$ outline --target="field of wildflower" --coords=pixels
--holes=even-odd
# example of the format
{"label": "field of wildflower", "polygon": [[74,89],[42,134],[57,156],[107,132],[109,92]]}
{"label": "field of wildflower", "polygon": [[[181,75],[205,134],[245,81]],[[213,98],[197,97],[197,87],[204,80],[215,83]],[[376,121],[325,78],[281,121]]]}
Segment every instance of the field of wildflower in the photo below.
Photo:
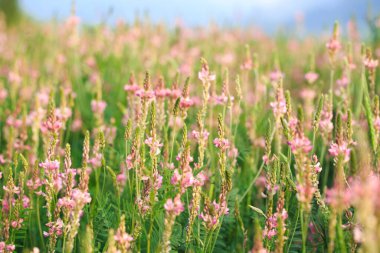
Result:
{"label": "field of wildflower", "polygon": [[378,65],[380,26],[373,22],[370,36],[361,39],[355,20],[342,26],[332,24],[329,36],[306,36],[302,38],[281,34],[269,37],[256,28],[223,28],[212,25],[202,28],[189,28],[179,24],[174,28],[140,19],[132,24],[119,23],[115,26],[83,26],[74,14],[63,23],[55,22],[40,24],[25,21],[14,27],[7,27],[2,18],[0,27],[0,252],[110,252],[277,252],[380,252],[380,114]]}

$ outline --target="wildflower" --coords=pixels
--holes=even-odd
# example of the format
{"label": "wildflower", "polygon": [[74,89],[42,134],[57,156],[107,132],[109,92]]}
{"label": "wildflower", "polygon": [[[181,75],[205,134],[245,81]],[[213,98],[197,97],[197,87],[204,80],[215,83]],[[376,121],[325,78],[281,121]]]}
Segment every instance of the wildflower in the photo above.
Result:
{"label": "wildflower", "polygon": [[312,149],[312,146],[310,140],[302,134],[297,134],[293,139],[288,142],[289,145],[293,153],[295,153],[295,154],[299,152],[305,153],[309,153]]}
{"label": "wildflower", "polygon": [[54,222],[50,222],[45,225],[49,228],[48,232],[44,231],[43,233],[45,237],[54,236],[61,236],[63,233],[63,229],[64,225],[63,221],[59,218]]}
{"label": "wildflower", "polygon": [[175,185],[179,183],[177,182],[180,182],[181,178],[181,176],[178,171],[179,170],[175,169],[173,175],[171,179],[171,184]]}
{"label": "wildflower", "polygon": [[180,107],[186,109],[194,105],[195,101],[194,103],[194,100],[188,97],[182,97],[180,101]]}
{"label": "wildflower", "polygon": [[228,139],[220,138],[215,138],[213,142],[215,146],[216,147],[222,150],[227,150],[230,146],[229,141]]}
{"label": "wildflower", "polygon": [[375,60],[370,58],[366,58],[363,60],[363,64],[364,64],[367,69],[368,67],[368,69],[373,71],[378,65],[378,60]]}
{"label": "wildflower", "polygon": [[180,195],[178,195],[173,199],[175,200],[169,199],[167,200],[164,206],[165,209],[167,213],[170,213],[175,215],[176,216],[177,216],[182,212],[184,211],[184,207],[180,199]]}
{"label": "wildflower", "polygon": [[200,72],[198,72],[198,78],[204,83],[210,82],[215,80],[216,76],[214,74],[210,74],[209,69],[207,63],[203,63],[202,68]]}
{"label": "wildflower", "polygon": [[103,113],[107,105],[108,104],[104,101],[102,101],[92,100],[91,103],[91,108],[94,113],[101,114]]}
{"label": "wildflower", "polygon": [[60,164],[57,160],[52,161],[46,160],[46,161],[39,164],[39,166],[46,170],[46,171],[57,172],[58,172]]}
{"label": "wildflower", "polygon": [[307,73],[306,72],[305,77],[306,81],[310,84],[312,84],[318,79],[319,75],[316,73],[311,71]]}
{"label": "wildflower", "polygon": [[332,156],[337,157],[340,155],[342,155],[344,158],[344,162],[348,162],[350,158],[350,149],[348,146],[347,142],[343,142],[339,144],[335,143],[333,143],[330,145],[329,152]]}
{"label": "wildflower", "polygon": [[147,144],[150,148],[152,153],[156,155],[159,155],[160,153],[160,147],[161,147],[164,145],[157,140],[153,140],[152,136],[151,138],[150,136],[149,138],[145,140],[145,144]]}
{"label": "wildflower", "polygon": [[199,141],[202,139],[203,141],[207,141],[207,140],[209,136],[209,132],[206,130],[201,131],[201,132],[194,130],[191,132],[191,136],[195,139]]}
{"label": "wildflower", "polygon": [[284,72],[283,74],[280,70],[277,69],[275,70],[271,72],[270,71],[269,77],[272,82],[277,82],[281,80],[284,76]]}
{"label": "wildflower", "polygon": [[131,242],[134,240],[132,236],[125,232],[122,232],[119,228],[114,236],[114,239],[118,244],[123,246],[123,248],[128,249],[130,249],[131,245]]}

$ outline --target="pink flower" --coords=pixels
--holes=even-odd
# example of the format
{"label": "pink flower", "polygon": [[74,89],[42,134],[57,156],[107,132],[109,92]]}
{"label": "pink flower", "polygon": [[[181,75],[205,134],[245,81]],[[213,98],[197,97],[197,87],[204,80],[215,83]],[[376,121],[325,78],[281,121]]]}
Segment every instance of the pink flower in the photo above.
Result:
{"label": "pink flower", "polygon": [[336,52],[341,48],[341,44],[338,39],[334,38],[332,38],[326,43],[326,47],[331,53],[335,53]]}
{"label": "pink flower", "polygon": [[207,68],[203,67],[202,68],[200,72],[198,72],[198,78],[204,83],[211,82],[209,81],[213,81],[217,78],[216,77],[214,74],[210,74],[209,69],[208,71],[208,66]]}
{"label": "pink flower", "polygon": [[124,90],[128,92],[130,92],[134,94],[139,90],[140,90],[140,86],[136,84],[127,84],[124,86]]}
{"label": "pink flower", "polygon": [[219,138],[215,138],[213,142],[216,147],[222,150],[225,150],[229,148],[230,147],[229,140],[227,139]]}
{"label": "pink flower", "polygon": [[44,162],[42,162],[38,165],[43,168],[47,171],[56,172],[58,172],[60,164],[59,163],[57,160],[51,161],[47,160]]}
{"label": "pink flower", "polygon": [[130,249],[131,245],[131,242],[135,239],[132,236],[125,232],[122,232],[119,228],[114,236],[114,240],[119,244],[123,246],[122,247],[126,249]]}
{"label": "pink flower", "polygon": [[179,104],[181,108],[185,108],[186,109],[194,105],[194,100],[188,97],[184,98],[183,96],[180,100],[180,104]]}
{"label": "pink flower", "polygon": [[318,78],[320,76],[316,73],[311,71],[305,74],[305,78],[309,84],[313,84]]}
{"label": "pink flower", "polygon": [[347,76],[345,75],[344,74],[341,78],[336,81],[336,82],[338,86],[343,88],[347,87],[348,83],[349,85],[349,80]]}
{"label": "pink flower", "polygon": [[380,131],[380,117],[378,116],[377,115],[374,121],[374,125],[376,129],[376,130]]}
{"label": "pink flower", "polygon": [[164,206],[165,210],[169,213],[174,215],[177,216],[182,212],[184,211],[184,207],[180,199],[180,195],[179,194],[173,199],[175,200],[169,199],[167,200]]}
{"label": "pink flower", "polygon": [[63,222],[59,217],[57,220],[57,221],[47,223],[46,225],[49,229],[48,232],[44,231],[43,233],[45,237],[48,237],[54,235],[61,236],[63,232],[64,223]]}
{"label": "pink flower", "polygon": [[171,184],[175,185],[179,183],[177,182],[180,182],[181,178],[181,176],[178,171],[179,170],[175,169],[173,175],[171,179]]}
{"label": "pink flower", "polygon": [[142,89],[140,89],[135,92],[135,94],[136,96],[142,98],[140,99],[145,99],[150,100],[154,98],[155,96],[155,95],[153,91],[149,91]]}
{"label": "pink flower", "polygon": [[193,138],[199,141],[201,140],[206,141],[207,141],[209,134],[210,133],[206,130],[204,130],[201,132],[194,130],[191,133],[192,138]]}
{"label": "pink flower", "polygon": [[104,111],[107,105],[108,104],[104,101],[102,101],[92,100],[91,103],[91,108],[94,113],[102,114]]}
{"label": "pink flower", "polygon": [[149,137],[149,138],[145,140],[145,144],[147,144],[150,148],[152,153],[156,155],[159,155],[160,153],[160,147],[164,146],[163,145],[161,142],[160,144],[158,140],[154,140],[154,142],[152,137]]}
{"label": "pink flower", "polygon": [[302,134],[297,134],[293,139],[288,142],[289,145],[293,153],[296,154],[299,152],[304,153],[308,153],[312,150],[312,146],[310,140]]}
{"label": "pink flower", "polygon": [[269,77],[272,82],[276,82],[283,78],[284,77],[284,73],[283,73],[279,70],[276,70],[272,71],[269,75]]}
{"label": "pink flower", "polygon": [[370,69],[371,70],[377,69],[376,68],[378,65],[378,60],[371,59],[369,58],[365,58],[363,61],[364,64],[366,68]]}
{"label": "pink flower", "polygon": [[329,152],[332,156],[337,157],[341,155],[344,157],[344,162],[348,162],[350,158],[350,148],[349,148],[347,143],[345,142],[342,143],[338,145],[337,143],[333,143],[330,145]]}
{"label": "pink flower", "polygon": [[286,107],[286,103],[285,99],[280,98],[280,100],[276,101],[270,103],[271,108],[272,107],[274,115],[277,117],[279,117],[286,113],[287,109]]}

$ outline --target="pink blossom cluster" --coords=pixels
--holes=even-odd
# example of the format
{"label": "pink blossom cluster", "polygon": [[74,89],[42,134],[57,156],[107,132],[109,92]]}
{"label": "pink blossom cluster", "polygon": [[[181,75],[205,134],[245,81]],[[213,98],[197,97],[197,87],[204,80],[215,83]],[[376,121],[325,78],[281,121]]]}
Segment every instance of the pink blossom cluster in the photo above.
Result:
{"label": "pink blossom cluster", "polygon": [[211,206],[209,206],[205,205],[203,212],[199,215],[199,218],[202,219],[206,227],[210,230],[214,229],[217,226],[219,222],[219,218],[224,215],[228,215],[229,213],[229,207],[228,209],[227,204],[224,200],[222,203],[218,203],[214,200],[211,204]]}
{"label": "pink blossom cluster", "polygon": [[229,149],[230,148],[230,144],[228,139],[222,138],[215,138],[213,142],[215,146],[216,147],[224,151],[225,150]]}
{"label": "pink blossom cluster", "polygon": [[350,150],[349,146],[347,142],[344,141],[340,143],[333,143],[330,145],[329,152],[331,156],[337,157],[341,155],[344,159],[344,162],[348,162],[350,158]]}
{"label": "pink blossom cluster", "polygon": [[[288,214],[286,210],[284,209],[283,208],[281,213],[279,213],[277,212],[267,219],[266,227],[265,228],[263,232],[263,236],[269,239],[273,238],[277,234],[278,220],[281,215],[282,222],[285,224],[286,219],[288,218]],[[285,229],[285,227],[283,224],[283,229]]]}
{"label": "pink blossom cluster", "polygon": [[168,199],[165,204],[164,207],[167,213],[177,216],[182,212],[184,211],[184,206],[182,202],[181,201],[179,193],[174,199]]}

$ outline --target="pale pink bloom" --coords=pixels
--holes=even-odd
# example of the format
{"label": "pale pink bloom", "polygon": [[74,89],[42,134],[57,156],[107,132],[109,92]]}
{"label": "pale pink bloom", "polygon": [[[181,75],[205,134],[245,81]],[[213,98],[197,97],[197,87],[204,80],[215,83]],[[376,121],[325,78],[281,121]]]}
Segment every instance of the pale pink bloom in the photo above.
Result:
{"label": "pale pink bloom", "polygon": [[13,252],[16,248],[14,244],[6,244],[6,242],[2,241],[0,243],[0,252],[3,253],[9,253]]}
{"label": "pale pink bloom", "polygon": [[376,129],[376,130],[380,131],[380,117],[378,116],[377,115],[374,121],[374,125]]}
{"label": "pale pink bloom", "polygon": [[312,150],[312,146],[310,140],[302,134],[302,135],[297,134],[293,139],[288,142],[288,144],[290,147],[293,153],[297,154],[299,152],[304,153],[308,153]]}
{"label": "pale pink bloom", "polygon": [[346,208],[348,207],[350,203],[350,199],[351,193],[347,191],[341,190],[337,188],[333,187],[335,188],[327,189],[326,192],[326,203],[328,203],[331,207],[336,208]]}
{"label": "pale pink bloom", "polygon": [[22,205],[24,209],[29,208],[30,204],[30,199],[26,196],[24,195],[22,199]]}
{"label": "pale pink bloom", "polygon": [[194,105],[194,100],[188,97],[184,98],[183,96],[180,101],[180,107],[186,109]]}
{"label": "pale pink bloom", "polygon": [[348,162],[350,158],[350,149],[348,146],[347,142],[344,142],[338,145],[337,143],[333,143],[330,145],[329,152],[332,156],[336,157],[340,155],[342,155],[344,159],[344,162]]}
{"label": "pale pink bloom", "polygon": [[71,117],[72,115],[72,111],[70,107],[66,107],[64,108],[58,108],[55,110],[55,114],[58,119],[64,121],[65,121]]}
{"label": "pale pink bloom", "polygon": [[220,96],[216,95],[212,97],[215,104],[218,105],[223,105],[227,103],[229,98],[230,98],[231,102],[232,100],[233,102],[234,98],[235,97],[231,96],[230,97],[226,96],[223,92]]}
{"label": "pale pink bloom", "polygon": [[91,69],[92,68],[96,67],[96,59],[92,56],[91,56],[87,58],[86,61],[87,67],[88,65]]}
{"label": "pale pink bloom", "polygon": [[208,177],[205,173],[201,172],[199,173],[198,173],[194,181],[193,185],[196,186],[203,186],[208,179]]}
{"label": "pale pink bloom", "polygon": [[263,155],[262,159],[264,163],[264,164],[268,165],[270,161],[269,157],[267,156],[269,155]]}
{"label": "pale pink bloom", "polygon": [[199,72],[198,73],[198,77],[202,82],[206,83],[212,81],[214,81],[216,78],[215,74],[210,74],[209,70],[206,68],[202,67],[201,71]]}
{"label": "pale pink bloom", "polygon": [[315,90],[311,89],[308,89],[306,88],[301,90],[300,95],[303,99],[308,100],[313,100],[315,98],[316,94]]}
{"label": "pale pink bloom", "polygon": [[334,53],[341,49],[341,44],[339,40],[334,38],[332,38],[326,43],[326,47],[330,52]]}
{"label": "pale pink bloom", "polygon": [[143,89],[140,89],[135,92],[135,95],[141,98],[141,99],[145,99],[150,100],[154,98],[155,96],[154,91],[147,91]]}
{"label": "pale pink bloom", "polygon": [[94,113],[101,114],[103,113],[107,105],[108,104],[104,101],[102,101],[92,100],[91,103],[91,108]]}
{"label": "pale pink bloom", "polygon": [[174,89],[172,90],[171,91],[170,96],[172,99],[176,99],[180,97],[181,97],[182,91],[178,89]]}
{"label": "pale pink bloom", "polygon": [[169,213],[174,215],[177,216],[182,212],[184,211],[184,206],[181,201],[180,199],[180,195],[179,194],[173,199],[175,200],[169,199],[167,200],[164,206],[165,210]]}
{"label": "pale pink bloom", "polygon": [[320,173],[322,170],[322,168],[319,161],[318,160],[317,156],[314,154],[312,158],[313,162],[313,166],[314,168],[316,173]]}
{"label": "pale pink bloom", "polygon": [[272,82],[276,82],[278,81],[284,77],[284,73],[283,73],[279,70],[275,70],[271,72],[270,71],[269,77]]}
{"label": "pale pink bloom", "polygon": [[171,95],[171,90],[169,89],[163,88],[161,89],[157,89],[154,91],[156,98],[161,98],[170,97]]}
{"label": "pale pink bloom", "polygon": [[344,74],[341,78],[336,81],[336,82],[338,86],[343,88],[347,87],[348,83],[349,85],[349,80],[347,76],[345,75]]}
{"label": "pale pink bloom", "polygon": [[127,84],[124,86],[124,90],[128,92],[132,92],[134,95],[139,89],[140,91],[140,89],[139,85],[135,84]]}
{"label": "pale pink bloom", "polygon": [[229,148],[230,147],[229,140],[227,139],[219,138],[215,138],[213,142],[215,146],[216,147],[222,150],[225,150]]}
{"label": "pale pink bloom", "polygon": [[50,222],[45,225],[49,228],[48,232],[44,231],[43,233],[45,237],[48,237],[54,235],[61,236],[63,233],[63,229],[64,225],[63,221],[59,218],[54,222]]}
{"label": "pale pink bloom", "polygon": [[237,157],[238,157],[238,149],[235,147],[234,147],[230,149],[227,154],[228,154],[228,157],[234,159]]}
{"label": "pale pink bloom", "polygon": [[376,68],[378,65],[378,60],[371,59],[369,58],[365,58],[363,61],[364,65],[369,69],[372,70],[376,69]]}
{"label": "pale pink bloom", "polygon": [[10,71],[8,74],[8,81],[13,84],[20,84],[22,80],[21,76],[15,72]]}
{"label": "pale pink bloom", "polygon": [[316,189],[314,187],[310,186],[306,186],[298,184],[296,187],[297,189],[297,197],[300,202],[306,203],[311,200],[314,193]]}
{"label": "pale pink bloom", "polygon": [[66,20],[65,25],[67,29],[72,29],[76,27],[80,24],[80,19],[79,17],[75,15],[72,15]]}
{"label": "pale pink bloom", "polygon": [[275,101],[270,103],[271,108],[272,107],[274,115],[277,117],[277,116],[281,116],[286,113],[287,110],[286,105],[286,101],[281,99],[280,101]]}
{"label": "pale pink bloom", "polygon": [[11,222],[11,226],[16,229],[20,229],[22,225],[23,221],[23,219],[21,218],[17,220]]}
{"label": "pale pink bloom", "polygon": [[200,140],[202,139],[203,141],[207,141],[207,140],[209,136],[209,132],[206,130],[204,130],[201,132],[194,130],[191,133],[191,137],[199,141]]}
{"label": "pale pink bloom", "polygon": [[77,132],[81,130],[82,126],[82,120],[79,118],[75,118],[72,123],[71,129],[73,132]]}
{"label": "pale pink bloom", "polygon": [[114,240],[124,248],[127,250],[131,248],[131,242],[135,239],[132,236],[125,232],[122,232],[119,228],[114,236]]}
{"label": "pale pink bloom", "polygon": [[311,71],[305,74],[305,78],[309,84],[313,84],[318,78],[320,76],[316,73]]}
{"label": "pale pink bloom", "polygon": [[181,188],[184,189],[192,186],[194,182],[194,178],[192,173],[193,172],[189,171],[184,173],[183,174],[181,178]]}
{"label": "pale pink bloom", "polygon": [[60,164],[59,161],[55,160],[51,161],[47,160],[44,162],[42,162],[38,165],[43,168],[47,171],[56,172],[58,172]]}
{"label": "pale pink bloom", "polygon": [[251,70],[253,66],[253,64],[252,59],[248,58],[240,65],[240,68],[243,70]]}
{"label": "pale pink bloom", "polygon": [[149,137],[149,138],[145,140],[145,144],[147,144],[150,148],[152,153],[156,155],[159,155],[160,153],[160,147],[161,147],[164,145],[157,140],[154,140],[154,142],[152,137]]}
{"label": "pale pink bloom", "polygon": [[3,101],[7,98],[8,94],[7,90],[3,88],[0,88],[0,101]]}
{"label": "pale pink bloom", "polygon": [[177,169],[175,169],[173,175],[171,179],[171,184],[175,185],[179,183],[181,179],[181,175],[179,173]]}

